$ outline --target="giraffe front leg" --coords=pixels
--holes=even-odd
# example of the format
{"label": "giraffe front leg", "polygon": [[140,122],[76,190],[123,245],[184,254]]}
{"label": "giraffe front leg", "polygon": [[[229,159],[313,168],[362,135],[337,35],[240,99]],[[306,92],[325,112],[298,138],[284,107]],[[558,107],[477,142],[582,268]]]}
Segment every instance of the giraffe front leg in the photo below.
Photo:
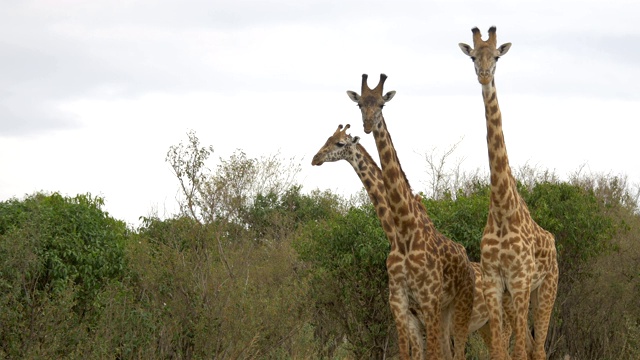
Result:
{"label": "giraffe front leg", "polygon": [[425,332],[426,332],[424,324],[421,321],[422,317],[417,309],[415,315],[412,310],[409,316],[409,331],[411,351],[411,358],[414,360],[423,360],[425,355]]}
{"label": "giraffe front leg", "polygon": [[449,304],[441,313],[441,325],[443,329],[443,334],[441,338],[441,346],[443,350],[445,360],[452,360],[453,358],[452,354],[451,333],[453,325],[452,323],[453,307]]}
{"label": "giraffe front leg", "polygon": [[440,314],[435,311],[422,311],[426,314],[425,318],[426,336],[426,351],[428,360],[440,360],[444,358],[443,343],[444,341],[443,336],[444,336],[442,327]]}
{"label": "giraffe front leg", "polygon": [[483,274],[483,290],[489,314],[489,321],[491,338],[490,355],[491,359],[496,360],[505,360],[507,355],[507,350],[502,336],[503,332],[502,326],[503,322],[503,311],[502,307],[503,287],[501,278],[497,277],[498,276],[493,277],[488,274]]}
{"label": "giraffe front leg", "polygon": [[410,323],[409,303],[407,294],[400,285],[400,282],[394,281],[390,274],[389,289],[389,305],[394,316],[398,337],[399,356],[401,360],[409,360],[411,349],[410,345],[411,339],[410,334],[412,330],[412,326]]}
{"label": "giraffe front leg", "polygon": [[547,277],[543,282],[539,288],[535,290],[531,295],[534,328],[535,338],[532,360],[546,360],[545,344],[552,312],[557,292],[557,281],[551,277]]}
{"label": "giraffe front leg", "polygon": [[[444,342],[444,335],[441,310],[440,297],[430,292],[425,294],[423,293],[420,299],[420,305],[424,319],[426,335],[426,360],[440,360],[444,358],[443,344]],[[437,291],[434,291],[434,293],[441,293]]]}
{"label": "giraffe front leg", "polygon": [[464,352],[469,333],[469,324],[473,310],[474,297],[475,277],[473,269],[469,266],[463,281],[460,282],[459,286],[459,290],[454,300],[453,332],[454,342],[454,360],[464,360],[466,356]]}
{"label": "giraffe front leg", "polygon": [[504,293],[502,298],[503,310],[503,322],[502,320],[503,329],[502,336],[504,344],[504,348],[506,349],[505,357],[510,360],[511,359],[508,350],[510,346],[511,338],[516,321],[515,316],[515,311],[514,306],[509,293]]}
{"label": "giraffe front leg", "polygon": [[[517,291],[512,290],[511,296],[515,313],[515,321],[514,325],[515,337],[514,347],[512,357],[513,359],[526,360],[527,358],[526,343],[527,332],[529,332],[528,321],[527,322],[530,296],[529,288],[527,285],[524,289]],[[525,281],[525,284],[529,284],[531,281]]]}
{"label": "giraffe front leg", "polygon": [[410,344],[411,340],[410,335],[410,329],[409,320],[407,315],[400,314],[398,310],[393,309],[394,318],[398,336],[399,358],[402,360],[409,360],[410,358],[411,349]]}

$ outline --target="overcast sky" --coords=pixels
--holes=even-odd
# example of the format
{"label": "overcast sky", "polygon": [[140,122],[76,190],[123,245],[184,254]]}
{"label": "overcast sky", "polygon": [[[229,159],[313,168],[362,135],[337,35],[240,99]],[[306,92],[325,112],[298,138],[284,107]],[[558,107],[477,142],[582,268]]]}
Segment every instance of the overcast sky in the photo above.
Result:
{"label": "overcast sky", "polygon": [[339,124],[352,123],[351,133],[377,158],[373,136],[364,134],[359,110],[346,94],[346,90],[360,91],[361,74],[368,73],[373,88],[381,72],[389,75],[384,91],[397,90],[395,98],[385,106],[384,114],[402,165],[415,192],[426,189],[424,153],[441,153],[460,141],[451,162],[463,159],[463,169],[487,171],[486,131],[481,90],[469,58],[459,50],[458,42],[472,43],[471,28],[478,25],[485,37],[490,25],[497,25],[498,44],[512,42],[511,50],[497,63],[496,80],[511,167],[530,165],[566,176],[584,165],[587,171],[627,175],[632,183],[640,182],[638,127],[640,104],[640,1],[385,1],[227,0],[223,1],[3,0],[0,4],[0,201],[40,191],[57,191],[70,196],[87,192],[104,197],[109,214],[133,224],[156,209],[161,216],[170,216],[175,210],[178,184],[164,158],[169,147],[187,139],[187,132],[194,129],[202,144],[215,147],[209,167],[241,148],[251,157],[281,153],[284,158],[295,157],[303,166],[298,180],[306,192],[318,188],[346,194],[356,193],[362,185],[347,162],[311,167],[311,158]]}

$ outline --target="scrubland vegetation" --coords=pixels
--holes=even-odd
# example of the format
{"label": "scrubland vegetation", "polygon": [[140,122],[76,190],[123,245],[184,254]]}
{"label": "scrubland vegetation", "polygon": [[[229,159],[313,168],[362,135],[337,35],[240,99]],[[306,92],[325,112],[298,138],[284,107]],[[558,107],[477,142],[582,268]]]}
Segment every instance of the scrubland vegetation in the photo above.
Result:
{"label": "scrubland vegetation", "polygon": [[[221,161],[212,172],[205,168],[214,149],[201,146],[192,132],[187,143],[172,147],[166,156],[182,192],[181,213],[166,219],[148,215],[138,229],[132,229],[103,211],[103,199],[86,194],[69,197],[54,193],[38,193],[0,203],[0,357],[10,359],[229,359],[334,359],[393,358],[397,355],[395,329],[387,302],[388,291],[385,265],[388,243],[368,199],[362,193],[347,199],[330,192],[304,192],[294,179],[300,167],[293,159],[283,160],[278,156],[250,158],[240,151]],[[550,359],[617,359],[640,359],[640,218],[637,189],[622,175],[576,173],[563,182],[553,174],[526,168],[516,174],[534,219],[556,236],[561,271],[558,295],[546,345]],[[478,261],[480,239],[488,208],[487,175],[458,176],[454,184],[435,182],[423,201],[438,229],[466,247],[471,260]],[[472,335],[467,347],[468,359],[487,359],[487,352],[479,338]]]}

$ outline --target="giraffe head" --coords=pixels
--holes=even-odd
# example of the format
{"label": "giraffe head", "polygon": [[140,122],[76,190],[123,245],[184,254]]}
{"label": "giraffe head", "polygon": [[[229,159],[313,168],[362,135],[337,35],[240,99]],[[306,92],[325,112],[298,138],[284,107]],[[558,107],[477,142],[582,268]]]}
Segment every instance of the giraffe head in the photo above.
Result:
{"label": "giraffe head", "polygon": [[353,101],[357,103],[362,113],[364,128],[365,133],[369,134],[372,130],[378,121],[382,120],[382,109],[386,102],[390,101],[395,96],[395,91],[391,91],[383,95],[383,85],[387,77],[385,74],[381,74],[379,84],[373,89],[369,89],[367,82],[368,74],[362,74],[362,86],[361,90],[362,94],[360,95],[353,91],[347,91],[349,98]]}
{"label": "giraffe head", "polygon": [[326,142],[313,158],[312,165],[321,165],[325,162],[333,162],[341,160],[349,160],[356,151],[355,147],[358,143],[360,138],[357,136],[353,137],[345,132],[351,127],[348,123],[343,130],[343,125],[339,125],[337,129],[334,133]]}
{"label": "giraffe head", "polygon": [[487,85],[492,82],[495,71],[497,60],[502,56],[506,54],[511,47],[511,43],[506,43],[497,48],[496,27],[492,26],[488,32],[489,36],[486,41],[482,40],[480,30],[476,27],[472,28],[473,38],[473,48],[465,43],[458,43],[461,50],[472,59],[479,82],[483,85]]}

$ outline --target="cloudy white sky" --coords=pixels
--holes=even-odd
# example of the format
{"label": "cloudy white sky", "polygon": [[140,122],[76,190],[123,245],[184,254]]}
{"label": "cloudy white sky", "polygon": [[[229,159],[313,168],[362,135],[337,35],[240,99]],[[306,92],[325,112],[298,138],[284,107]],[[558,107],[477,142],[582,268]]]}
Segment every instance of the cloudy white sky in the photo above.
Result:
{"label": "cloudy white sky", "polygon": [[401,161],[414,190],[424,190],[426,178],[424,154],[435,150],[437,155],[461,140],[451,159],[463,159],[462,168],[487,170],[484,112],[480,89],[470,60],[457,47],[458,42],[471,43],[471,27],[478,26],[484,34],[491,25],[497,25],[498,43],[513,42],[512,50],[499,61],[496,78],[510,162],[514,168],[527,164],[565,176],[584,166],[589,171],[628,175],[631,182],[640,182],[638,124],[640,109],[640,1],[448,1],[253,0],[173,1],[149,0],[3,0],[0,4],[0,201],[40,191],[57,191],[69,196],[87,192],[104,197],[110,215],[135,225],[154,209],[166,217],[174,211],[178,184],[164,158],[169,147],[187,139],[186,132],[194,129],[202,144],[214,146],[210,168],[240,148],[253,158],[280,152],[284,158],[295,157],[303,166],[298,180],[306,191],[321,188],[351,195],[362,187],[347,162],[311,167],[311,158],[338,124],[352,123],[352,134],[361,136],[363,145],[375,155],[373,136],[363,134],[359,110],[344,91],[360,91],[361,74],[368,73],[373,87],[382,71],[389,76],[384,89],[398,91],[384,113]]}

